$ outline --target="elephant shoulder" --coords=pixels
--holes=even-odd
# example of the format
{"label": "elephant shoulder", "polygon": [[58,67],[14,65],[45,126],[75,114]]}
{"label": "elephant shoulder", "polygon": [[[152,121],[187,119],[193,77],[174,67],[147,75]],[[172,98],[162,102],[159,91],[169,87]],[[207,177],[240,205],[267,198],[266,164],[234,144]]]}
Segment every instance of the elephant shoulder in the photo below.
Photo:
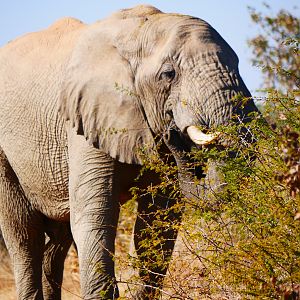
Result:
{"label": "elephant shoulder", "polygon": [[66,17],[62,18],[53,23],[47,30],[47,31],[57,33],[66,33],[72,31],[77,30],[85,26],[85,24],[81,21],[78,19],[70,17]]}

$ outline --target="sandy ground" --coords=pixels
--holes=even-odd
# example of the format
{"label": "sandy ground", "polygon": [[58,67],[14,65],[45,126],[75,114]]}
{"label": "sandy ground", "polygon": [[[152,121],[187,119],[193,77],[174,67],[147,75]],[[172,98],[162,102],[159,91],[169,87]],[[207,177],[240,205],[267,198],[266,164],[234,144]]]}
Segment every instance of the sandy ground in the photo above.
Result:
{"label": "sandy ground", "polygon": [[[208,299],[221,300],[240,300],[240,297],[235,297],[232,293],[212,296],[210,293],[210,285],[212,278],[206,274],[206,271],[203,265],[195,255],[191,255],[190,249],[191,245],[187,246],[182,235],[177,241],[173,255],[168,274],[165,281],[162,300],[177,299],[195,299],[204,300]],[[138,282],[136,273],[131,266],[129,256],[134,256],[132,237],[132,233],[135,217],[135,209],[130,207],[125,211],[121,209],[121,216],[118,228],[116,247],[116,277],[121,296],[120,300],[132,299],[128,290],[132,291],[136,287]],[[65,264],[64,280],[62,287],[62,300],[71,300],[82,299],[80,296],[80,290],[77,255],[75,249],[71,248],[66,259]],[[13,275],[11,269],[9,259],[4,250],[0,248],[0,300],[15,300],[16,298]]]}
{"label": "sandy ground", "polygon": [[[196,258],[190,255],[183,244],[181,237],[177,242],[168,274],[165,281],[162,300],[177,299],[185,300],[188,299],[206,300],[210,299],[219,300],[240,300],[241,298],[230,293],[220,294],[212,296],[209,291],[210,289],[208,278],[204,274],[206,271]],[[117,266],[116,275],[121,296],[119,300],[128,300],[132,299],[131,294],[128,290],[133,291],[138,283],[136,275],[128,260],[128,254],[132,251],[130,245],[131,238],[128,234],[123,240],[122,243],[118,243],[116,254],[116,264]],[[68,254],[65,264],[64,280],[62,287],[62,300],[73,300],[82,299],[80,296],[80,289],[78,268],[78,264],[75,250],[71,249]],[[16,296],[15,291],[13,275],[10,266],[9,258],[2,253],[2,258],[0,252],[0,300],[16,300]],[[124,251],[125,244],[127,249]]]}
{"label": "sandy ground", "polygon": [[[62,299],[67,300],[72,300],[81,299],[80,295],[80,291],[78,271],[78,267],[76,255],[74,249],[71,249],[66,260],[65,265],[64,279],[62,287]],[[9,259],[3,249],[0,254],[0,300],[15,300],[16,296],[14,283],[14,279],[11,268]]]}

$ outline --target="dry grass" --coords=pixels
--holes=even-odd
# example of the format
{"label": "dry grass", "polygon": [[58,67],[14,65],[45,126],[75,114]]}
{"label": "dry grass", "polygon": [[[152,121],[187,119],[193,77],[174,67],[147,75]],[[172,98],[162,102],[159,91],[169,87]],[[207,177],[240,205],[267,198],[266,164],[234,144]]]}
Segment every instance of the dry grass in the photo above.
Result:
{"label": "dry grass", "polygon": [[13,277],[9,258],[5,249],[0,244],[0,300],[15,300],[16,298],[14,284],[14,279]]}
{"label": "dry grass", "polygon": [[[223,300],[232,299],[239,300],[233,294],[229,297],[225,294],[211,296],[209,283],[212,279],[207,277],[206,270],[198,259],[192,254],[185,242],[182,233],[176,244],[173,257],[165,283],[162,300],[173,299],[206,299]],[[116,247],[116,275],[122,300],[128,299],[132,299],[131,293],[137,286],[137,274],[130,264],[130,257],[134,256],[132,237],[132,233],[135,217],[135,205],[129,203],[129,207],[126,206],[121,209],[121,215],[118,229]],[[65,264],[64,280],[62,287],[62,300],[72,300],[81,299],[80,294],[79,276],[77,256],[74,248],[70,248]],[[13,275],[10,266],[9,259],[3,250],[0,253],[0,300],[16,300]]]}
{"label": "dry grass", "polygon": [[[73,248],[69,251],[65,264],[64,280],[62,287],[62,300],[72,300],[81,299],[80,294],[79,280],[78,271],[78,267],[76,254]],[[14,279],[13,274],[11,269],[10,260],[5,250],[1,248],[0,253],[0,300],[15,300],[16,298]]]}
{"label": "dry grass", "polygon": [[79,272],[77,254],[74,248],[72,247],[69,252],[65,262],[65,267],[63,283],[62,288],[62,299],[65,300],[71,300],[82,299],[80,296],[80,291]]}

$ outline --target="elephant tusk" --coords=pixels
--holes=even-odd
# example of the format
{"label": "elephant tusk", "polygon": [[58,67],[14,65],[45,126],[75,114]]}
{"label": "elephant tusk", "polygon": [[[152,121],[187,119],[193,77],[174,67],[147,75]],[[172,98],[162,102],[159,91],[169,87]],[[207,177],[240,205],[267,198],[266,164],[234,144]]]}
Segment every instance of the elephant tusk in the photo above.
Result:
{"label": "elephant tusk", "polygon": [[206,134],[201,131],[198,127],[194,126],[190,126],[187,128],[187,132],[190,138],[195,144],[202,145],[206,145],[211,143],[218,137],[220,133]]}

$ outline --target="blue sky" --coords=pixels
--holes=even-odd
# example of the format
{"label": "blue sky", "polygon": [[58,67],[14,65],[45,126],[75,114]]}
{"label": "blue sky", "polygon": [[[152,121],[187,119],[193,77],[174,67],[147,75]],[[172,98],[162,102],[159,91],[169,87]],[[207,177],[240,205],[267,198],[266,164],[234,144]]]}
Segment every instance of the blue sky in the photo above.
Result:
{"label": "blue sky", "polygon": [[[70,16],[78,18],[87,23],[91,23],[104,17],[119,9],[145,3],[153,5],[165,12],[175,12],[192,15],[203,19],[210,23],[223,37],[229,43],[239,56],[240,62],[240,72],[247,86],[255,96],[256,90],[260,88],[261,80],[261,72],[250,63],[251,51],[247,45],[247,40],[257,34],[258,28],[251,22],[247,7],[251,6],[256,8],[260,11],[265,11],[262,1],[250,0],[171,0],[160,1],[154,0],[126,0],[122,1],[114,0],[42,0],[28,0],[24,1],[18,0],[1,0],[0,7],[0,46],[17,37],[25,33],[39,30],[49,26],[54,21],[65,16]],[[274,13],[283,8],[292,12],[300,17],[300,10],[295,10],[295,6],[300,7],[299,0],[265,0],[271,6]]]}

